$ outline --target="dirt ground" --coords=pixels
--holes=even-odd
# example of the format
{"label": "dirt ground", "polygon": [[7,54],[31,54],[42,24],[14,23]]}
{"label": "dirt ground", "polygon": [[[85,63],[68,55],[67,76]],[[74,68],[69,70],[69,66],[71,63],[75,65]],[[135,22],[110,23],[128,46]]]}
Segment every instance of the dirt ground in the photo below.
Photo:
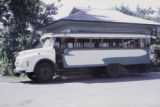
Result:
{"label": "dirt ground", "polygon": [[118,78],[99,78],[83,77],[71,79],[58,80],[47,83],[35,83],[26,78],[17,79],[15,78],[8,78],[0,77],[0,107],[160,107],[160,72],[152,72],[150,73],[138,74],[134,75],[130,75]]}

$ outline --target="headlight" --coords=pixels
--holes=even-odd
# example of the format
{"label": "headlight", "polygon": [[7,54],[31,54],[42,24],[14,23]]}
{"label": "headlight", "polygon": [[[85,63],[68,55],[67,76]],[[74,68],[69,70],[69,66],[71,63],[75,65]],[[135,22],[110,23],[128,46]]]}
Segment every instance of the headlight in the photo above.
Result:
{"label": "headlight", "polygon": [[16,60],[15,65],[16,66],[18,67],[20,63],[18,62],[20,61]]}

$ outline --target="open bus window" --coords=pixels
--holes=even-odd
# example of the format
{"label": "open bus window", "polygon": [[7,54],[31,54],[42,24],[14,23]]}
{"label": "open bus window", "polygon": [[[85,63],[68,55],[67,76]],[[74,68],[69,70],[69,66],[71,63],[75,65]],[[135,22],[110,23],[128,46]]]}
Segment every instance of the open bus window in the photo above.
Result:
{"label": "open bus window", "polygon": [[99,39],[93,39],[92,42],[92,47],[95,48],[100,48],[101,46],[101,40]]}
{"label": "open bus window", "polygon": [[56,40],[54,44],[54,47],[58,48],[62,47],[61,46],[60,38],[56,38]]}
{"label": "open bus window", "polygon": [[142,48],[146,48],[150,46],[150,39],[148,37],[147,39],[145,38],[141,39],[139,40],[141,40],[140,43],[140,47]]}
{"label": "open bus window", "polygon": [[76,48],[83,48],[84,46],[83,41],[85,40],[83,39],[77,39],[75,43]]}
{"label": "open bus window", "polygon": [[138,39],[124,39],[123,42],[123,48],[140,48],[140,40]]}
{"label": "open bus window", "polygon": [[148,37],[146,40],[146,47],[150,47],[150,39]]}
{"label": "open bus window", "polygon": [[99,38],[101,39],[82,38],[56,38],[55,45],[57,47],[63,49],[69,48],[70,49],[79,49],[96,48],[144,48],[149,47],[149,43],[150,43],[149,39],[144,38],[143,40],[143,38],[139,39],[105,39]]}
{"label": "open bus window", "polygon": [[90,48],[91,46],[90,39],[84,39],[83,42],[83,46],[84,44],[83,48]]}
{"label": "open bus window", "polygon": [[101,47],[106,48],[122,48],[123,44],[122,45],[122,40],[120,39],[104,39]]}
{"label": "open bus window", "polygon": [[140,40],[138,39],[136,39],[134,44],[135,46],[135,48],[140,48]]}
{"label": "open bus window", "polygon": [[61,49],[66,49],[67,47],[67,45],[66,38],[61,38],[60,43],[61,41]]}
{"label": "open bus window", "polygon": [[74,46],[74,48],[101,48],[102,47],[102,43],[101,39],[75,39]]}
{"label": "open bus window", "polygon": [[109,43],[108,39],[103,39],[102,48],[108,48],[109,47]]}
{"label": "open bus window", "polygon": [[139,39],[141,40],[140,45],[141,48],[145,48],[146,46],[146,39]]}
{"label": "open bus window", "polygon": [[124,39],[123,42],[123,47],[126,48],[130,48],[134,47],[134,44],[131,42],[134,42],[130,39]]}
{"label": "open bus window", "polygon": [[65,42],[68,44],[66,44],[68,49],[69,48],[71,48],[69,49],[74,48],[74,41],[75,43],[74,38],[66,38]]}

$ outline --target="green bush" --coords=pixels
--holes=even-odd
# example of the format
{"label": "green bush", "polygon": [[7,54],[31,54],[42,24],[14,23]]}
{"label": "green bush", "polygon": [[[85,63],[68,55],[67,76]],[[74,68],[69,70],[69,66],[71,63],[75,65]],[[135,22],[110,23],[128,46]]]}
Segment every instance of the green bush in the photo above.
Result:
{"label": "green bush", "polygon": [[160,45],[155,45],[154,48],[154,50],[160,50]]}

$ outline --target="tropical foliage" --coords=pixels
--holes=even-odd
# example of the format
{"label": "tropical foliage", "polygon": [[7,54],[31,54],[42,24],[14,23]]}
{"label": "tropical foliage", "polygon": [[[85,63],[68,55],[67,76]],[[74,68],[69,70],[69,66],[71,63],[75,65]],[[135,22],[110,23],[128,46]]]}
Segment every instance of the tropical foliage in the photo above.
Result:
{"label": "tropical foliage", "polygon": [[[53,4],[46,5],[46,4],[39,0],[1,0],[0,3],[0,58],[1,62],[5,63],[6,64],[5,75],[7,75],[13,72],[14,64],[14,53],[19,51],[27,49],[31,47],[34,41],[35,40],[39,38],[38,28],[42,26],[50,23],[53,22],[53,14],[54,16],[57,12],[57,7]],[[11,70],[6,70],[9,68],[13,69],[12,70],[12,72],[7,72]],[[11,65],[10,67],[8,66]]]}

